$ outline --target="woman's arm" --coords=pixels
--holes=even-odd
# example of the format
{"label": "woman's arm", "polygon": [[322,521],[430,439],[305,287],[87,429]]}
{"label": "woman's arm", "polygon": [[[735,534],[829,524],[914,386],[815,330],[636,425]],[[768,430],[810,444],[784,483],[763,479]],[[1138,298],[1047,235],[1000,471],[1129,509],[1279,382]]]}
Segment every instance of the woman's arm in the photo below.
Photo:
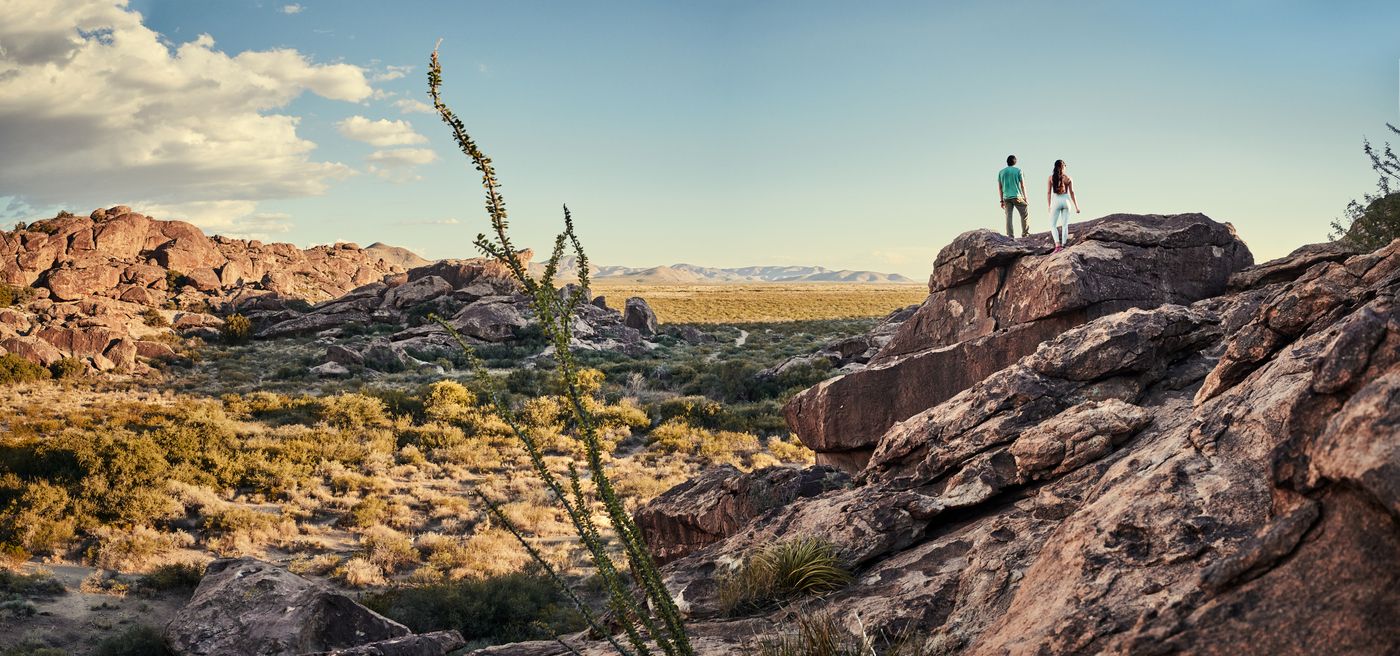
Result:
{"label": "woman's arm", "polygon": [[1053,175],[1047,179],[1047,213],[1051,206],[1052,202],[1053,180]]}
{"label": "woman's arm", "polygon": [[1067,189],[1075,207],[1076,213],[1081,213],[1076,197],[1072,178],[1066,177],[1066,183]]}

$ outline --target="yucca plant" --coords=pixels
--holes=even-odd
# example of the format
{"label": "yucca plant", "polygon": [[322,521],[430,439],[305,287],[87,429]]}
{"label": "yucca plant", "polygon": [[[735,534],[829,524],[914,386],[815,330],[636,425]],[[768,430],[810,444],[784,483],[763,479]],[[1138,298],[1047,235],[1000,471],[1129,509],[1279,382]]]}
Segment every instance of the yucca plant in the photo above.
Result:
{"label": "yucca plant", "polygon": [[[461,121],[441,98],[442,72],[436,47],[431,55],[428,73],[429,93],[439,117],[451,128],[453,139],[481,175],[491,233],[478,235],[474,243],[484,254],[504,264],[525,295],[530,298],[535,317],[545,339],[553,346],[559,379],[571,416],[571,430],[584,447],[583,466],[591,485],[586,489],[577,463],[571,463],[562,475],[547,467],[541,447],[517,419],[495,379],[451,325],[438,316],[432,318],[453,335],[498,412],[524,446],[534,470],[571,521],[605,588],[611,618],[625,638],[619,641],[613,633],[499,509],[499,505],[477,490],[475,494],[580,610],[595,633],[605,638],[620,654],[646,656],[656,649],[670,656],[693,655],[681,613],[667,591],[640,532],[618,496],[605,465],[597,421],[588,408],[577,362],[570,350],[573,318],[580,305],[587,302],[589,262],[578,238],[567,205],[563,209],[564,229],[556,238],[542,274],[536,279],[509,237],[506,207],[491,159],[482,152]],[[614,566],[608,538],[593,520],[594,504],[602,506],[627,564],[627,573]],[[577,259],[578,285],[560,292],[555,286],[555,276],[567,250]]]}
{"label": "yucca plant", "polygon": [[727,614],[740,614],[768,609],[784,601],[821,595],[844,587],[852,581],[852,575],[845,566],[835,545],[819,538],[800,538],[780,543],[758,550],[745,559],[739,567],[720,582],[719,593],[720,606]]}

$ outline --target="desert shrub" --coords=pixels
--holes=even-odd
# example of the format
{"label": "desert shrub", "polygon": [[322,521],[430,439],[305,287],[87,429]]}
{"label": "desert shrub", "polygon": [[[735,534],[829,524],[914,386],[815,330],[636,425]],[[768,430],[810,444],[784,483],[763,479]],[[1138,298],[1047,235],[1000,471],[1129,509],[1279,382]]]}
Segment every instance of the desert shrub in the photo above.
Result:
{"label": "desert shrub", "polygon": [[363,556],[356,556],[343,561],[333,572],[333,577],[350,587],[358,588],[382,586],[387,584],[383,569]]}
{"label": "desert shrub", "polygon": [[817,538],[798,538],[769,546],[749,555],[739,567],[721,579],[719,590],[719,604],[725,612],[736,615],[764,610],[781,602],[823,594],[842,588],[851,582],[853,576],[844,565],[836,548],[832,543]]}
{"label": "desert shrub", "polygon": [[459,382],[450,380],[443,380],[431,384],[423,401],[424,416],[430,420],[449,422],[457,421],[465,414],[472,412],[477,404],[477,398],[475,394]]}
{"label": "desert shrub", "polygon": [[358,502],[346,513],[341,522],[343,526],[358,528],[366,528],[383,523],[387,519],[388,511],[388,504],[381,498],[376,496],[366,498]]}
{"label": "desert shrub", "polygon": [[116,571],[143,571],[156,558],[177,547],[191,546],[194,542],[192,537],[185,533],[165,533],[146,526],[137,526],[126,529],[107,526],[100,526],[92,532],[95,543],[87,549],[87,560],[97,568]]}
{"label": "desert shrub", "polygon": [[45,571],[40,571],[26,574],[7,570],[0,570],[0,595],[17,595],[24,598],[60,596],[66,593],[63,584],[50,573]]}
{"label": "desert shrub", "polygon": [[795,435],[790,434],[787,439],[771,438],[767,440],[766,445],[769,452],[780,461],[787,463],[815,463],[815,452],[801,443]]}
{"label": "desert shrub", "polygon": [[53,647],[49,647],[37,642],[27,639],[25,639],[13,645],[0,650],[0,656],[69,656],[65,650]]}
{"label": "desert shrub", "polygon": [[92,653],[95,656],[173,656],[174,652],[169,647],[159,630],[149,626],[139,625],[131,627],[116,635],[104,639],[98,643]]}
{"label": "desert shrub", "polygon": [[253,327],[251,320],[244,315],[235,313],[226,317],[220,329],[221,335],[225,342],[231,344],[244,344],[251,338]]}
{"label": "desert shrub", "polygon": [[530,640],[545,640],[584,628],[585,623],[566,598],[542,572],[530,571],[486,577],[478,577],[421,587],[399,588],[368,596],[364,601],[370,608],[406,625],[416,633],[457,629],[469,642],[480,646]]}
{"label": "desert shrub", "polygon": [[169,327],[171,324],[161,312],[155,308],[146,308],[141,314],[145,326],[158,328]]}
{"label": "desert shrub", "polygon": [[[1400,183],[1400,159],[1387,142],[1384,149],[1374,148],[1367,139],[1363,144],[1363,150],[1378,176],[1377,189],[1374,194],[1366,194],[1361,201],[1352,200],[1346,209],[1343,217],[1331,223],[1331,237],[1363,251],[1373,251],[1400,237],[1400,192],[1393,187]],[[1393,133],[1400,134],[1400,128],[1387,124],[1387,128]]]}
{"label": "desert shrub", "polygon": [[391,573],[417,561],[418,554],[411,539],[399,532],[383,526],[371,526],[361,535],[360,555],[385,571]]}
{"label": "desert shrub", "polygon": [[160,446],[148,435],[114,427],[104,431],[67,430],[40,445],[33,472],[67,488],[73,511],[80,528],[89,525],[114,523],[129,526],[167,517],[172,513],[170,500],[165,493],[165,483],[170,477],[170,466]]}
{"label": "desert shrub", "polygon": [[457,426],[437,421],[434,421],[423,425],[403,427],[397,431],[397,442],[400,447],[413,446],[426,451],[451,450],[466,442],[467,438],[463,430]]}
{"label": "desert shrub", "polygon": [[159,566],[153,569],[140,579],[139,586],[142,590],[157,592],[173,590],[193,590],[199,584],[203,577],[205,569],[205,564],[196,562],[178,562]]}
{"label": "desert shrub", "polygon": [[17,484],[5,496],[13,496],[0,513],[0,541],[34,554],[47,555],[61,552],[73,540],[76,530],[76,523],[69,513],[71,500],[66,488],[41,479]]}
{"label": "desert shrub", "polygon": [[86,365],[81,361],[73,357],[66,357],[57,361],[50,366],[50,372],[53,378],[57,379],[76,378],[85,375],[87,370]]}
{"label": "desert shrub", "polygon": [[184,274],[176,270],[171,269],[166,271],[166,283],[167,289],[173,292],[191,283],[191,280]]}
{"label": "desert shrub", "polygon": [[246,552],[281,536],[281,524],[290,521],[268,512],[262,512],[240,506],[226,506],[215,511],[207,511],[200,521],[200,528],[204,533],[204,541],[217,551]]}
{"label": "desert shrub", "polygon": [[33,298],[34,293],[32,287],[24,287],[0,283],[0,307],[6,307],[23,304]]}
{"label": "desert shrub", "polygon": [[759,439],[754,435],[729,431],[713,431],[691,426],[682,421],[673,419],[658,426],[651,432],[650,437],[655,447],[663,451],[701,456],[713,462],[737,462],[741,455],[753,453],[759,449]]}
{"label": "desert shrub", "polygon": [[49,370],[14,353],[8,353],[0,356],[0,385],[35,381],[49,378],[51,374]]}
{"label": "desert shrub", "polygon": [[343,430],[362,430],[368,428],[383,428],[391,425],[383,400],[358,393],[343,393],[320,399],[319,404],[319,419],[336,428]]}

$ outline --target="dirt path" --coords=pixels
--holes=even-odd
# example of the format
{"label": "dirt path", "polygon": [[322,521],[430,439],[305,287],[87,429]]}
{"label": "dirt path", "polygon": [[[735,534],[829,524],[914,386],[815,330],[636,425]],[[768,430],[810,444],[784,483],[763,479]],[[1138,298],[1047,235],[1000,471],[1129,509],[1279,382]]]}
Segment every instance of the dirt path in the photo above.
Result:
{"label": "dirt path", "polygon": [[735,346],[742,346],[746,343],[750,334],[747,330],[740,329],[740,334],[735,340]]}
{"label": "dirt path", "polygon": [[94,594],[81,591],[82,582],[95,570],[90,567],[68,564],[37,565],[29,564],[23,570],[30,572],[40,569],[49,570],[64,586],[66,594],[54,597],[32,599],[38,613],[29,617],[0,617],[0,649],[27,643],[59,648],[74,656],[90,654],[100,640],[141,624],[161,628],[184,602],[186,593],[166,593],[153,596]]}

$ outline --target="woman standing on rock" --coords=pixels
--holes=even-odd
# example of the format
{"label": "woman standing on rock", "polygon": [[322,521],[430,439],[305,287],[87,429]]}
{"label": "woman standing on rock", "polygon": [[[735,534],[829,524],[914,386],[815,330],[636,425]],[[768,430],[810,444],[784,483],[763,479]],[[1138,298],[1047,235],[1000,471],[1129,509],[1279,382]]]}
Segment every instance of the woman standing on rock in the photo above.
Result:
{"label": "woman standing on rock", "polygon": [[[1051,235],[1055,243],[1054,252],[1059,252],[1067,245],[1068,237],[1069,209],[1072,202],[1076,213],[1081,213],[1075,194],[1072,178],[1065,173],[1066,163],[1062,160],[1056,160],[1048,183],[1047,202],[1052,223]],[[1059,222],[1063,219],[1063,225]]]}

